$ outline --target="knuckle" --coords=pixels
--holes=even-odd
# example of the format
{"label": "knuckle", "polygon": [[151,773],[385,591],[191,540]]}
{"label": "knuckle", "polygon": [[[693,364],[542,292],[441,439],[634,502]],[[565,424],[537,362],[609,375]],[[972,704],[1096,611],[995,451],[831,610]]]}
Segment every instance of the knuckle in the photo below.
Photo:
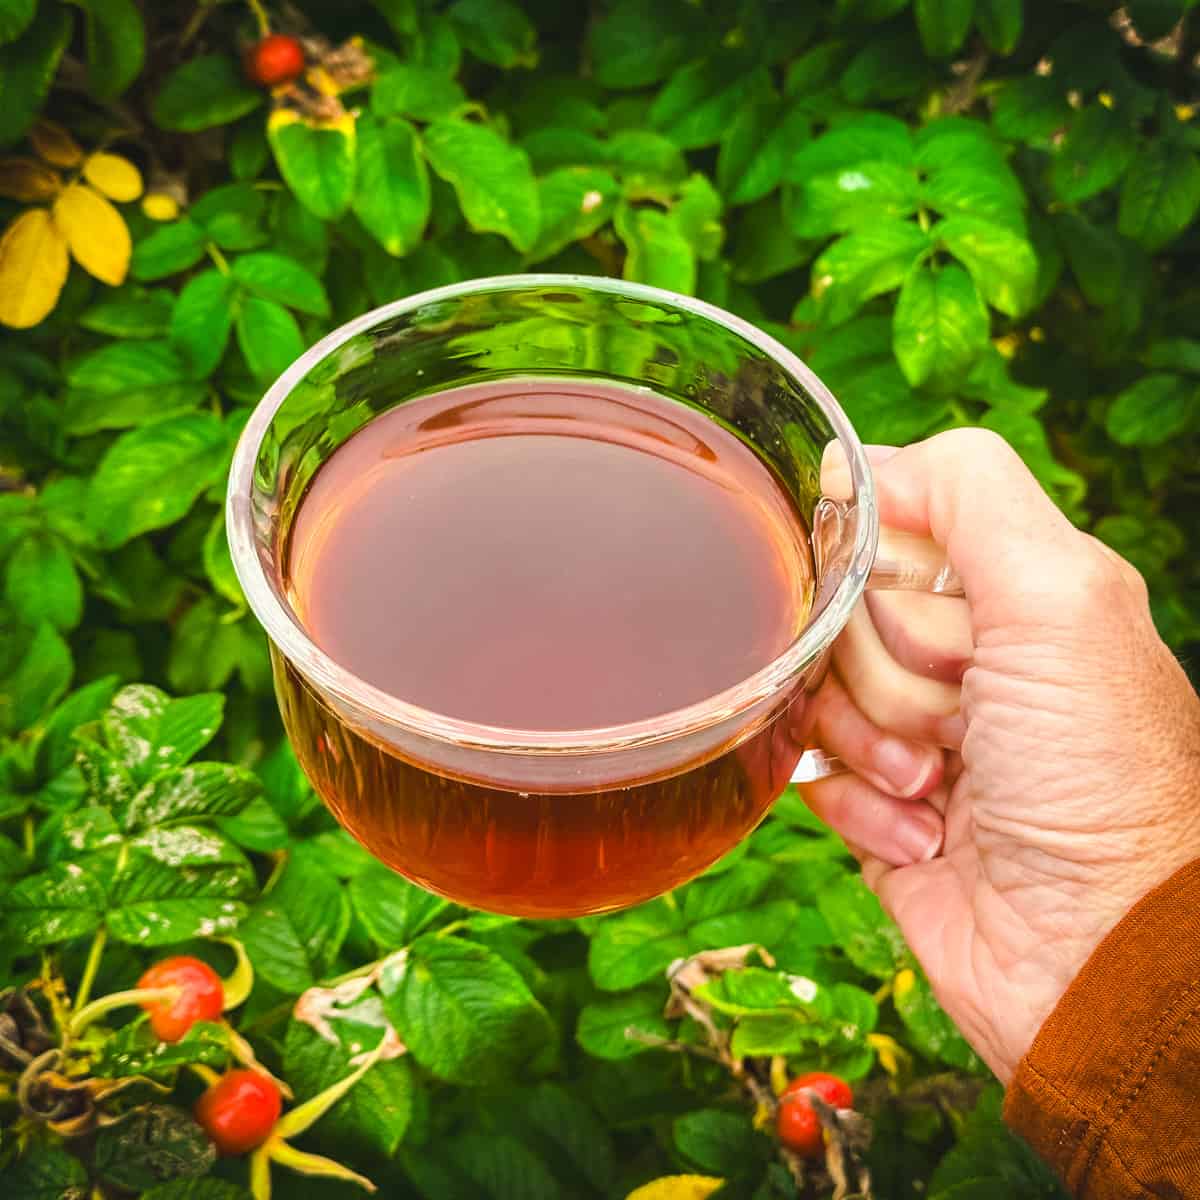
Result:
{"label": "knuckle", "polygon": [[992,430],[980,427],[963,427],[936,435],[934,442],[940,442],[947,456],[961,460],[1010,465],[1021,461],[1006,439]]}

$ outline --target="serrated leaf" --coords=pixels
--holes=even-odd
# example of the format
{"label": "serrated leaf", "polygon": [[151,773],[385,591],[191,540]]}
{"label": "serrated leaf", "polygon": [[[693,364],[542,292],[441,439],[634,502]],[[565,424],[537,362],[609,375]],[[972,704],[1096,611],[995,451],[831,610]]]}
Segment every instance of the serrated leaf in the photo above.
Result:
{"label": "serrated leaf", "polygon": [[1050,178],[1055,192],[1061,200],[1071,203],[1082,201],[1111,186],[1123,175],[1133,160],[1138,145],[1128,114],[1095,103],[1077,114],[1051,167]]}
{"label": "serrated leaf", "polygon": [[253,878],[247,867],[223,865],[211,867],[171,866],[141,851],[133,851],[124,870],[114,875],[105,922],[113,938],[135,945],[150,946],[166,945],[196,937],[212,937],[230,934],[247,911],[243,902],[253,890]]}
{"label": "serrated leaf", "polygon": [[85,434],[104,429],[127,427],[196,407],[203,397],[203,389],[189,379],[186,363],[170,344],[165,342],[120,342],[102,346],[74,362],[67,370],[68,392],[63,426],[72,434]]}
{"label": "serrated leaf", "polygon": [[738,1176],[748,1171],[756,1161],[764,1161],[769,1153],[767,1140],[754,1131],[744,1114],[712,1109],[701,1109],[677,1118],[673,1125],[673,1142],[676,1150],[687,1162],[701,1169],[722,1176]]}
{"label": "serrated leaf", "polygon": [[0,678],[0,735],[28,728],[65,693],[74,669],[71,653],[66,643],[50,624],[45,623],[37,627],[16,667],[6,676]]}
{"label": "serrated leaf", "polygon": [[879,34],[869,40],[852,58],[841,77],[840,88],[847,101],[858,106],[878,105],[916,96],[929,79],[930,69],[919,40],[912,30],[900,29],[892,32]]}
{"label": "serrated leaf", "polygon": [[228,460],[229,441],[220,419],[209,413],[190,413],[161,420],[120,436],[107,451],[92,477],[88,517],[99,545],[110,548],[122,545],[137,534],[170,524],[185,514],[199,495],[222,473]]}
{"label": "serrated leaf", "polygon": [[398,256],[408,252],[419,243],[430,214],[430,185],[416,130],[404,119],[378,120],[368,114],[360,117],[358,124],[358,179],[352,210],[365,227],[390,254]]}
{"label": "serrated leaf", "polygon": [[805,107],[789,103],[771,95],[754,96],[742,106],[723,136],[717,162],[716,178],[719,187],[731,205],[752,203],[773,191],[782,181],[787,164],[797,146],[808,140],[811,118]]}
{"label": "serrated leaf", "polygon": [[408,63],[392,65],[380,74],[373,85],[371,107],[377,117],[401,116],[424,121],[430,121],[451,116],[466,105],[467,98],[458,82],[444,71],[429,67],[423,67]]}
{"label": "serrated leaf", "polygon": [[934,58],[945,58],[956,52],[962,45],[970,26],[975,7],[975,0],[913,0],[914,13],[921,40],[927,54]]}
{"label": "serrated leaf", "polygon": [[274,111],[268,121],[268,138],[279,169],[292,192],[307,209],[323,221],[330,221],[342,215],[349,206],[354,193],[357,143],[355,120],[347,115],[335,125],[319,126],[304,122],[294,110],[280,108]]}
{"label": "serrated leaf", "polygon": [[703,36],[703,16],[684,0],[668,0],[648,6],[643,0],[619,0],[591,25],[589,32],[589,57],[598,83],[605,88],[627,89],[644,87],[658,82],[689,57]]}
{"label": "serrated leaf", "polygon": [[983,1064],[938,1004],[924,975],[907,968],[897,975],[893,991],[893,999],[896,1009],[907,1029],[915,1047],[929,1058],[969,1072],[980,1074],[984,1072]]}
{"label": "serrated leaf", "polygon": [[89,865],[72,862],[54,864],[44,872],[23,879],[7,890],[2,898],[7,933],[34,946],[52,945],[91,933],[98,927],[108,900],[103,882]]}
{"label": "serrated leaf", "polygon": [[266,239],[260,225],[267,209],[263,192],[250,184],[241,182],[227,184],[209,190],[190,208],[190,218],[202,226],[209,237],[224,249],[234,251],[253,249]]}
{"label": "serrated leaf", "polygon": [[979,290],[991,305],[1009,316],[1021,316],[1033,304],[1038,274],[1038,260],[1030,243],[1006,229],[981,219],[964,216],[951,216],[937,225],[932,233],[970,272]]}
{"label": "serrated leaf", "polygon": [[974,16],[977,27],[990,48],[1000,55],[1011,55],[1020,41],[1024,20],[1024,0],[975,0]]}
{"label": "serrated leaf", "polygon": [[1200,208],[1200,162],[1194,152],[1174,142],[1159,139],[1148,143],[1138,156],[1125,177],[1121,192],[1117,230],[1150,251],[1157,251],[1189,228]]}
{"label": "serrated leaf", "polygon": [[538,58],[536,48],[537,31],[523,11],[509,0],[456,0],[447,11],[447,15],[463,47],[483,61],[504,69],[536,66]]}
{"label": "serrated leaf", "polygon": [[719,141],[745,101],[768,88],[769,80],[763,67],[748,69],[745,59],[736,55],[719,55],[690,63],[676,71],[656,96],[648,114],[649,125],[685,150],[712,145]]}
{"label": "serrated leaf", "polygon": [[1073,111],[1067,101],[1060,83],[1052,76],[1030,76],[1007,81],[996,93],[993,110],[993,125],[999,134],[1015,141],[1036,142],[1045,141],[1069,123]]}
{"label": "serrated leaf", "polygon": [[191,267],[204,256],[206,237],[203,228],[187,217],[156,229],[138,243],[133,252],[130,267],[133,278],[145,281],[160,279]]}
{"label": "serrated leaf", "polygon": [[686,294],[692,293],[695,288],[697,266],[694,248],[671,213],[647,206],[636,207],[624,202],[617,206],[614,218],[614,227],[626,250],[623,276],[634,281]]}
{"label": "serrated leaf", "polygon": [[541,177],[538,181],[541,228],[529,258],[535,262],[551,256],[572,243],[590,236],[610,220],[620,190],[611,173],[598,168],[580,167],[562,167]]}
{"label": "serrated leaf", "polygon": [[194,132],[229,123],[261,106],[264,98],[263,93],[249,86],[239,72],[233,59],[223,54],[207,54],[192,59],[178,67],[167,77],[151,105],[151,113],[155,122],[160,128],[180,132]]}
{"label": "serrated leaf", "polygon": [[109,100],[125,91],[142,70],[145,54],[145,32],[141,15],[133,0],[81,0],[87,16],[86,35],[89,86],[94,95]]}
{"label": "serrated leaf", "polygon": [[124,1189],[139,1193],[163,1181],[205,1175],[216,1160],[216,1147],[196,1122],[178,1107],[162,1104],[148,1104],[131,1110],[118,1122],[102,1130],[96,1138],[94,1153],[94,1168],[104,1180]]}
{"label": "serrated leaf", "polygon": [[899,364],[910,384],[915,387],[931,379],[954,379],[965,371],[987,344],[989,329],[988,312],[971,277],[960,267],[953,265],[937,269],[920,263],[910,272],[901,290],[894,316],[894,350]]}
{"label": "serrated leaf", "polygon": [[236,328],[238,343],[253,374],[261,380],[270,381],[277,377],[303,353],[305,346],[303,337],[294,317],[284,308],[274,301],[260,296],[250,296],[242,300],[236,319]]}
{"label": "serrated leaf", "polygon": [[[202,762],[196,764],[172,767],[151,779],[116,814],[123,828],[129,832],[173,823],[190,822],[208,817],[230,815],[239,811],[259,793],[261,784],[248,769],[225,763]],[[177,749],[164,745],[157,750],[167,751]]]}
{"label": "serrated leaf", "polygon": [[813,264],[812,293],[819,302],[822,317],[831,324],[839,324],[854,315],[867,300],[901,286],[917,258],[930,247],[930,237],[914,222],[883,218],[833,242]]}
{"label": "serrated leaf", "polygon": [[545,1082],[520,1095],[523,1115],[530,1120],[540,1134],[558,1148],[570,1163],[572,1168],[600,1194],[606,1195],[612,1192],[618,1169],[611,1136],[591,1108],[566,1088],[553,1083]]}
{"label": "serrated leaf", "polygon": [[49,1148],[35,1142],[22,1156],[7,1165],[0,1179],[4,1186],[6,1195],[23,1200],[84,1200],[89,1193],[87,1172],[80,1160],[59,1147]]}
{"label": "serrated leaf", "polygon": [[34,627],[46,622],[60,630],[72,630],[81,620],[83,605],[82,585],[70,554],[59,539],[47,534],[35,534],[22,540],[9,558],[4,574],[5,596],[15,612],[27,626]]}
{"label": "serrated leaf", "polygon": [[676,907],[664,900],[655,900],[626,912],[604,919],[593,935],[589,946],[588,963],[592,980],[604,991],[618,991],[634,987],[661,974],[674,959],[684,956],[688,950],[682,918]]}
{"label": "serrated leaf", "polygon": [[9,224],[0,240],[0,323],[13,328],[29,328],[41,322],[55,307],[67,277],[69,263],[66,239],[46,210],[34,207],[20,214]]}
{"label": "serrated leaf", "polygon": [[398,978],[384,996],[386,1011],[418,1063],[445,1081],[474,1085],[506,1079],[547,1036],[548,1018],[517,971],[502,958],[479,944],[427,935],[413,944]]}
{"label": "serrated leaf", "polygon": [[[404,1136],[412,1115],[416,1087],[408,1061],[403,1058],[377,1062],[321,1120],[322,1134],[357,1147],[364,1147],[386,1156],[393,1156]],[[315,1096],[351,1072],[352,1045],[356,1055],[374,1048],[384,1033],[382,1011],[365,1011],[362,1003],[350,1012],[363,1016],[363,1021],[350,1018],[331,1021],[331,1026],[341,1043],[335,1044],[317,1034],[310,1026],[294,1020],[288,1025],[283,1058],[284,1073],[301,1101]],[[377,1018],[368,1024],[367,1017]]]}
{"label": "serrated leaf", "polygon": [[901,934],[862,880],[855,876],[845,875],[839,881],[823,890],[818,900],[818,906],[848,958],[863,971],[878,978],[889,979],[909,960],[910,956]]}
{"label": "serrated leaf", "polygon": [[537,187],[527,156],[523,151],[507,142],[491,127],[459,119],[446,119],[434,123],[425,131],[424,142],[426,156],[436,173],[453,186],[468,224],[477,232],[494,232],[505,236],[516,249],[524,252],[532,248],[541,227]]}
{"label": "serrated leaf", "polygon": [[175,299],[167,289],[144,289],[131,284],[114,295],[106,296],[85,310],[78,319],[83,328],[112,337],[138,339],[160,337],[168,332]]}
{"label": "serrated leaf", "polygon": [[139,1075],[169,1079],[179,1067],[199,1063],[218,1068],[224,1067],[230,1060],[229,1037],[224,1027],[212,1022],[198,1021],[175,1043],[162,1042],[144,1022],[136,1021],[124,1026],[104,1042],[92,1068],[97,1077],[113,1079]]}
{"label": "serrated leaf", "polygon": [[35,17],[19,38],[0,46],[0,147],[13,143],[27,130],[41,108],[71,36],[72,23],[68,10],[60,5],[41,4]]}
{"label": "serrated leaf", "polygon": [[587,1053],[600,1059],[617,1060],[632,1057],[649,1049],[645,1042],[629,1036],[630,1032],[654,1038],[668,1039],[670,1031],[663,1014],[667,991],[663,988],[648,988],[609,997],[603,997],[586,1005],[580,1010],[575,1038]]}
{"label": "serrated leaf", "polygon": [[880,160],[861,162],[851,167],[815,175],[797,189],[788,207],[790,226],[795,235],[802,238],[822,237],[871,225],[882,218],[901,218],[915,213],[919,205],[920,187],[916,174],[908,167]]}
{"label": "serrated leaf", "polygon": [[72,256],[91,274],[102,282],[115,287],[124,281],[131,261],[132,244],[128,228],[118,210],[104,197],[90,187],[82,184],[72,184],[65,188],[55,200],[52,211],[54,222],[66,240]]}
{"label": "serrated leaf", "polygon": [[354,877],[349,886],[349,896],[355,912],[367,933],[385,953],[408,944],[447,908],[449,902],[416,886],[380,864],[376,864]]}
{"label": "serrated leaf", "polygon": [[228,276],[213,268],[192,276],[180,294],[173,312],[170,333],[170,344],[183,356],[194,379],[204,379],[215,370],[225,353],[233,323],[233,290]]}
{"label": "serrated leaf", "polygon": [[1200,395],[1194,382],[1173,374],[1151,372],[1117,395],[1105,418],[1105,426],[1110,436],[1121,446],[1160,445],[1187,426],[1195,413],[1200,410]]}

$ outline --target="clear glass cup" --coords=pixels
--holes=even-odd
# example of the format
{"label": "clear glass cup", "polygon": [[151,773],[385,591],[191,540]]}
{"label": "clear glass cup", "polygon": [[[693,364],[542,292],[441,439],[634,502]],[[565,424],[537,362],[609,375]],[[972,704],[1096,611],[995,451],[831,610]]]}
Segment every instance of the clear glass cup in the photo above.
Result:
{"label": "clear glass cup", "polygon": [[[562,275],[521,275],[469,281],[406,298],[350,321],[305,353],[270,389],[247,424],[233,460],[226,517],[233,561],[248,602],[268,634],[281,714],[302,767],[337,819],[375,855],[414,882],[467,905],[520,916],[555,917],[612,910],[656,896],[703,871],[755,827],[790,779],[815,780],[840,766],[811,745],[812,697],[827,669],[831,646],[868,586],[958,592],[958,583],[932,545],[899,539],[897,553],[882,553],[873,482],[861,442],[831,393],[794,353],[750,324],[699,300],[613,279]],[[774,661],[730,688],[685,708],[615,727],[552,732],[483,726],[426,710],[377,689],[332,660],[308,635],[289,606],[283,558],[292,521],[311,477],[338,447],[378,414],[430,392],[517,375],[567,376],[646,386],[709,414],[737,430],[788,489],[812,531],[816,597],[805,629]],[[836,502],[820,494],[820,466],[825,448],[836,439],[849,462],[852,496]]]}

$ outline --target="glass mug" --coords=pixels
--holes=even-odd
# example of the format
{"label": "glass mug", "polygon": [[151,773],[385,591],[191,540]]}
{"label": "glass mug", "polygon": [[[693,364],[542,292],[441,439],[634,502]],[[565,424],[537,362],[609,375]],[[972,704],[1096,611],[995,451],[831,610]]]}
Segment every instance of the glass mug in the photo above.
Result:
{"label": "glass mug", "polygon": [[[560,917],[607,911],[652,898],[699,874],[755,828],[789,780],[810,781],[841,770],[840,762],[805,746],[813,725],[811,697],[824,677],[832,644],[868,586],[960,593],[958,582],[931,543],[898,535],[883,553],[871,472],[860,440],[829,390],[792,352],[743,320],[696,299],[614,279],[564,275],[522,275],[469,281],[409,297],[365,314],[324,338],[285,372],[256,407],[235,452],[228,491],[227,522],[233,562],[249,604],[269,636],[277,694],[286,731],[304,771],[340,823],[382,861],[415,883],[468,906],[525,917]],[[372,418],[421,395],[513,376],[574,377],[647,387],[721,420],[755,450],[789,492],[812,535],[815,596],[807,625],[773,662],[715,696],[660,716],[608,728],[549,732],[481,726],[420,708],[368,684],[331,659],[308,635],[289,606],[285,559],[289,530],[306,487],[322,463]],[[821,496],[819,467],[827,444],[837,439],[849,463],[853,495],[843,502]]]}

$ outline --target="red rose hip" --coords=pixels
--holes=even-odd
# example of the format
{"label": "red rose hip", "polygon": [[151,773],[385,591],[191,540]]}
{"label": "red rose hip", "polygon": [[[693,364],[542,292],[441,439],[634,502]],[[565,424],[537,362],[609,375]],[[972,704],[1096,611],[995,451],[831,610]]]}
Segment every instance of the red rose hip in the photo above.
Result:
{"label": "red rose hip", "polygon": [[211,1139],[220,1153],[227,1155],[244,1154],[258,1147],[268,1138],[281,1113],[282,1103],[279,1089],[271,1079],[256,1071],[236,1068],[226,1073],[201,1096],[194,1108],[194,1117]]}
{"label": "red rose hip", "polygon": [[849,1084],[837,1076],[822,1072],[812,1072],[797,1077],[790,1081],[781,1095],[786,1096],[801,1092],[808,1092],[816,1095],[827,1104],[836,1109],[852,1108],[853,1104],[853,1093]]}
{"label": "red rose hip", "polygon": [[178,956],[165,959],[147,969],[137,984],[142,989],[175,987],[180,990],[177,998],[143,1002],[142,1006],[149,1014],[151,1028],[160,1040],[173,1043],[181,1039],[197,1021],[216,1021],[224,1010],[224,990],[221,978],[208,964],[191,956]]}
{"label": "red rose hip", "polygon": [[245,59],[246,76],[253,82],[265,87],[272,87],[291,81],[300,75],[305,67],[305,53],[300,43],[296,38],[283,34],[273,34],[264,38],[248,50]]}

